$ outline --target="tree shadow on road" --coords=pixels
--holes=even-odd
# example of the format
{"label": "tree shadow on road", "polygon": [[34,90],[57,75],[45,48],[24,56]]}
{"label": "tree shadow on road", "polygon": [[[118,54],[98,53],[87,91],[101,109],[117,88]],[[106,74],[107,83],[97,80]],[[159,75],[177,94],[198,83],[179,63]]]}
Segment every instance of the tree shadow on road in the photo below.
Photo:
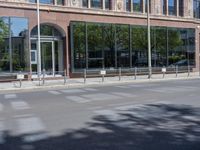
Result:
{"label": "tree shadow on road", "polygon": [[24,142],[24,135],[19,137],[12,136],[8,133],[5,134],[4,144],[0,144],[0,150],[200,150],[200,108],[196,108],[191,106],[166,104],[155,104],[153,105],[147,105],[123,107],[116,108],[112,110],[103,110],[97,111],[93,120],[87,123],[87,127],[76,130],[66,131],[62,136],[50,137],[30,142]]}

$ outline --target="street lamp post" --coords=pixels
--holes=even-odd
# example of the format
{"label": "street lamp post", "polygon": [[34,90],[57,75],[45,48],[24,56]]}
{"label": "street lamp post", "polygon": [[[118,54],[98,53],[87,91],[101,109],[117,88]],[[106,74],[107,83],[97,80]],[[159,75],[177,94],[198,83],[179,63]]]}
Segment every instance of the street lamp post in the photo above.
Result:
{"label": "street lamp post", "polygon": [[38,44],[37,49],[38,49],[37,54],[37,70],[38,76],[40,79],[41,69],[41,49],[40,34],[40,11],[39,6],[40,8],[40,4],[39,0],[37,0],[37,23],[38,29],[37,27],[38,31],[38,42],[37,46]]}
{"label": "street lamp post", "polygon": [[151,36],[150,33],[151,35],[150,31],[151,33],[150,28],[150,6],[149,8],[150,4],[149,6],[150,1],[149,3],[150,0],[147,0],[147,19],[148,33],[148,72],[149,70],[148,78],[150,79],[152,74],[152,70],[151,66],[152,68],[151,63]]}

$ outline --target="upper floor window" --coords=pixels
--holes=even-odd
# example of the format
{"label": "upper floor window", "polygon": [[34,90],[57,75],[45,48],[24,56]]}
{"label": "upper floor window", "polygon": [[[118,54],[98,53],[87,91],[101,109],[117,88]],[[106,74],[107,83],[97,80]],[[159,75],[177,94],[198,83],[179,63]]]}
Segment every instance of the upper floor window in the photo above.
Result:
{"label": "upper floor window", "polygon": [[91,0],[91,8],[97,8],[101,9],[102,7],[102,0]]}
{"label": "upper floor window", "polygon": [[[145,0],[145,11],[147,14],[147,4],[148,0]],[[151,0],[149,0],[149,11],[151,14]]]}
{"label": "upper floor window", "polygon": [[171,15],[176,15],[176,0],[168,0],[168,14]]}
{"label": "upper floor window", "polygon": [[111,4],[112,6],[111,1],[112,0],[105,0],[105,9],[106,9],[110,10],[111,8]]}
{"label": "upper floor window", "polygon": [[82,7],[88,7],[88,0],[82,0]]}
{"label": "upper floor window", "polygon": [[193,14],[194,18],[200,18],[200,0],[193,0]]}
{"label": "upper floor window", "polygon": [[131,12],[131,0],[125,0],[126,11]]}
{"label": "upper floor window", "polygon": [[183,0],[179,0],[179,16],[184,16],[184,4]]}
{"label": "upper floor window", "polygon": [[142,6],[143,0],[133,0],[133,11],[138,12],[142,12]]}
{"label": "upper floor window", "polygon": [[166,10],[167,6],[167,1],[166,0],[162,0],[162,14],[165,15],[167,14],[167,8]]}
{"label": "upper floor window", "polygon": [[[54,5],[55,4],[60,5],[64,5],[64,0],[55,0],[57,1],[53,0],[39,0],[40,4],[49,4]],[[29,2],[33,3],[37,3],[37,0],[29,0]]]}

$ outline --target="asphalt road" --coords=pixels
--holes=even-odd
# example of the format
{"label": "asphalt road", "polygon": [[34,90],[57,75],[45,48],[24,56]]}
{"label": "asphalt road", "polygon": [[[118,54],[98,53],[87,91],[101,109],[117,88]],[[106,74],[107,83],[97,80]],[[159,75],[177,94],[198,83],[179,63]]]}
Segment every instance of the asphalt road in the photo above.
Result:
{"label": "asphalt road", "polygon": [[53,89],[41,91],[10,93],[0,94],[0,150],[200,150],[200,79],[186,80],[127,84],[108,86],[104,86],[64,89]]}

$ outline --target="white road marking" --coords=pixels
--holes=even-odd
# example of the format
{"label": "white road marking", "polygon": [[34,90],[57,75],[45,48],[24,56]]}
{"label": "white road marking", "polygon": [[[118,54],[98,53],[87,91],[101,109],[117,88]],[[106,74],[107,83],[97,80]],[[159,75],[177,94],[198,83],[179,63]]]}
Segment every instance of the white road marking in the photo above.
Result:
{"label": "white road marking", "polygon": [[97,89],[93,88],[86,88],[83,90],[90,91],[99,91]]}
{"label": "white road marking", "polygon": [[45,128],[45,127],[40,118],[34,117],[30,117],[28,118],[22,118],[16,119],[17,123],[18,130],[17,128],[16,132],[19,134],[32,134],[42,132],[44,132]]}
{"label": "white road marking", "polygon": [[112,94],[122,97],[131,97],[129,98],[138,97],[136,95],[128,93],[120,92],[112,92]]}
{"label": "white road marking", "polygon": [[17,98],[17,95],[15,94],[5,94],[4,97],[6,99],[12,99]]}
{"label": "white road marking", "polygon": [[89,100],[88,100],[85,98],[78,96],[67,96],[66,99],[79,103],[86,103],[91,101]]}
{"label": "white road marking", "polygon": [[28,105],[29,104],[23,101],[12,101],[11,104],[12,108],[16,110],[22,110],[29,109],[32,108]]}
{"label": "white road marking", "polygon": [[46,139],[47,137],[48,139],[48,134],[46,133],[36,133],[38,134],[27,135],[23,137],[23,140],[26,142],[34,142]]}
{"label": "white road marking", "polygon": [[130,90],[130,87],[128,86],[114,86],[118,88],[128,89],[129,88]]}
{"label": "white road marking", "polygon": [[76,93],[80,93],[87,92],[81,89],[69,89],[67,90],[59,90],[64,93],[70,93],[68,94],[73,93],[71,94]]}
{"label": "white road marking", "polygon": [[94,100],[95,101],[96,99],[96,101],[101,100],[117,99],[120,98],[118,96],[110,94],[98,93],[96,94],[91,94],[83,95],[81,96],[87,98],[85,99]]}
{"label": "white road marking", "polygon": [[50,93],[56,95],[60,95],[61,93],[57,91],[47,91]]}

